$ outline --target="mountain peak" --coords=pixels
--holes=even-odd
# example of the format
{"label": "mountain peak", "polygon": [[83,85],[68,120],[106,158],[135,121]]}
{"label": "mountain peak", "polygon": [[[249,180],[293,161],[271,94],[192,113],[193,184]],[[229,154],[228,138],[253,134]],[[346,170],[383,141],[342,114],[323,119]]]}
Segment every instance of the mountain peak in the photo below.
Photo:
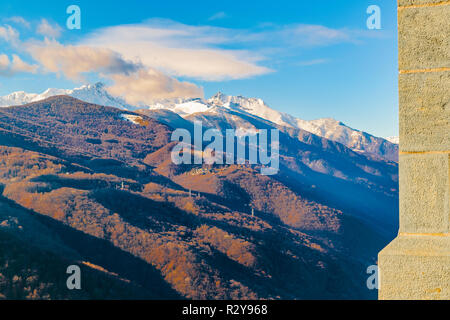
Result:
{"label": "mountain peak", "polygon": [[29,103],[43,100],[50,97],[55,96],[67,95],[89,103],[106,106],[110,106],[122,109],[132,109],[133,107],[127,104],[124,100],[119,97],[113,97],[107,92],[105,84],[101,82],[98,82],[94,84],[87,84],[75,89],[60,89],[50,88],[41,93],[41,94],[21,92],[16,92],[0,98],[0,107],[4,107],[28,104]]}
{"label": "mountain peak", "polygon": [[209,99],[208,100],[209,103],[214,104],[220,104],[225,103],[229,100],[229,96],[220,91],[219,91]]}
{"label": "mountain peak", "polygon": [[218,91],[215,95],[214,94],[212,98],[215,97],[219,97],[223,95],[224,95],[222,91]]}
{"label": "mountain peak", "polygon": [[106,90],[105,87],[106,85],[102,82],[96,82],[98,83],[90,84],[86,84],[78,88],[74,89],[74,91],[77,90],[96,90],[100,91],[102,90]]}
{"label": "mountain peak", "polygon": [[223,93],[224,92],[218,91],[216,94],[211,97],[211,99],[217,98],[219,99],[226,96],[228,96]]}
{"label": "mountain peak", "polygon": [[106,85],[102,82],[98,82],[92,85],[92,86],[96,88],[104,88],[105,86]]}

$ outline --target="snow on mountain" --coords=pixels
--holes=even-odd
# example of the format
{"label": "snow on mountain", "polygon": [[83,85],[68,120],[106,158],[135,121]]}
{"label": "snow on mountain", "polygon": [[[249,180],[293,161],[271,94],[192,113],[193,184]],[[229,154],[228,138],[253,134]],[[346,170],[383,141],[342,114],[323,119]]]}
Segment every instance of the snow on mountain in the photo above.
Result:
{"label": "snow on mountain", "polygon": [[143,121],[143,118],[139,116],[130,114],[122,114],[121,117],[125,120],[138,125],[141,125]]}
{"label": "snow on mountain", "polygon": [[297,127],[296,122],[296,118],[288,114],[277,111],[268,107],[262,99],[252,98],[248,98],[240,96],[229,96],[222,94],[224,93],[219,92],[210,99],[208,101],[211,105],[220,106],[236,111],[245,112],[262,118],[273,122],[279,125],[291,127]]}
{"label": "snow on mountain", "polygon": [[41,94],[30,93],[22,92],[24,91],[14,92],[8,95],[1,97],[0,98],[0,107],[5,107],[25,104],[40,100],[47,98],[44,96],[49,89],[48,90]]}
{"label": "snow on mountain", "polygon": [[280,112],[270,108],[261,99],[227,96],[220,92],[207,101],[208,103],[237,111],[246,112],[273,122],[279,125],[284,126],[302,129],[327,139],[341,143],[357,152],[366,153],[392,161],[398,161],[398,145],[385,139],[373,136],[365,132],[353,129],[338,121],[331,118],[327,118],[308,121],[297,118],[285,113]]}
{"label": "snow on mountain", "polygon": [[85,85],[79,88],[71,89],[58,89],[52,88],[48,89],[41,94],[20,92],[15,92],[0,98],[0,107],[16,106],[38,101],[57,95],[68,95],[86,102],[106,106],[110,106],[125,109],[134,108],[129,105],[121,98],[111,96],[106,90],[104,84],[100,83],[97,83],[93,85]]}
{"label": "snow on mountain", "polygon": [[250,114],[272,122],[281,126],[302,129],[324,138],[341,143],[355,151],[391,161],[398,162],[398,145],[385,139],[373,136],[365,132],[351,128],[340,122],[334,119],[328,118],[313,120],[309,121],[297,118],[289,114],[277,111],[271,108],[261,99],[238,96],[229,96],[219,92],[207,101],[199,99],[184,101],[177,103],[160,103],[149,107],[150,110],[157,110],[166,109],[176,113],[187,120],[192,119],[194,114],[207,112],[210,113],[218,113],[223,115],[230,111]]}
{"label": "snow on mountain", "polygon": [[[353,129],[334,119],[329,118],[307,121],[282,112],[277,111],[269,107],[262,99],[237,96],[229,96],[219,92],[208,100],[196,99],[180,99],[162,100],[150,106],[149,109],[155,111],[169,110],[188,120],[194,114],[210,113],[220,114],[226,119],[233,119],[227,115],[230,111],[253,115],[272,122],[278,125],[293,128],[299,128],[324,138],[341,143],[355,151],[393,161],[398,161],[398,139],[392,138],[385,139],[373,136],[365,132]],[[123,109],[138,109],[136,107],[129,105],[121,98],[112,96],[106,91],[104,84],[99,83],[92,85],[87,85],[74,89],[48,89],[41,94],[27,93],[22,91],[12,93],[6,96],[0,97],[0,107],[21,105],[41,100],[57,95],[68,95],[86,102]]]}
{"label": "snow on mountain", "polygon": [[394,144],[397,144],[398,146],[399,142],[399,136],[394,136],[390,137],[384,138],[388,141]]}
{"label": "snow on mountain", "polygon": [[153,110],[166,109],[176,113],[182,116],[187,116],[195,113],[208,112],[212,107],[208,104],[204,102],[200,99],[188,99],[190,100],[181,101],[178,103],[170,103],[159,102],[149,108]]}
{"label": "snow on mountain", "polygon": [[97,83],[93,85],[86,85],[79,88],[75,89],[70,93],[68,95],[81,100],[87,102],[104,106],[109,106],[116,107],[122,109],[129,109],[134,107],[129,105],[122,99],[118,97],[113,97],[107,92],[103,83]]}
{"label": "snow on mountain", "polygon": [[357,152],[373,154],[379,156],[388,160],[398,162],[398,144],[396,144],[383,138],[373,136],[365,132],[351,128],[340,122],[334,119],[328,118],[308,121],[298,119],[298,127],[317,135],[343,144]]}

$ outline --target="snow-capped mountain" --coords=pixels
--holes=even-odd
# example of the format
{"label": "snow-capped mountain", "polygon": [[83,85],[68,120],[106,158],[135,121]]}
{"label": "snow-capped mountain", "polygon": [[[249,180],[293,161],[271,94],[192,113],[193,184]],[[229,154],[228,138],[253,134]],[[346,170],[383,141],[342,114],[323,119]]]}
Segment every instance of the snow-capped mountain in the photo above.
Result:
{"label": "snow-capped mountain", "polygon": [[97,83],[92,85],[85,85],[79,88],[71,89],[60,89],[50,88],[40,94],[32,93],[27,93],[22,91],[9,94],[0,98],[0,107],[16,106],[38,101],[57,95],[68,95],[86,102],[92,103],[104,106],[110,106],[125,109],[134,108],[129,105],[121,98],[111,96],[106,90],[104,83]]}
{"label": "snow-capped mountain", "polygon": [[0,97],[0,107],[6,107],[10,106],[21,105],[29,103],[36,101],[42,100],[51,96],[63,94],[67,94],[70,90],[58,89],[48,89],[41,94],[31,93],[27,93],[23,91],[14,92],[6,96]]}
{"label": "snow-capped mountain", "polygon": [[[218,114],[225,115],[224,119],[233,119],[229,112],[234,112],[256,116],[284,127],[301,129],[333,141],[339,142],[357,152],[364,153],[368,155],[393,161],[398,161],[398,140],[379,138],[362,131],[351,128],[336,120],[329,118],[307,121],[270,108],[262,99],[239,96],[229,96],[219,92],[208,100],[198,99],[181,99],[163,100],[150,106],[149,110],[158,111],[168,110],[189,121],[198,118],[191,115],[198,114]],[[55,95],[68,95],[86,102],[125,109],[135,110],[137,107],[129,105],[120,97],[115,97],[109,94],[102,83],[87,85],[74,89],[48,89],[40,94],[22,92],[15,92],[0,98],[0,107],[25,104],[42,100]]]}
{"label": "snow-capped mountain", "polygon": [[283,126],[292,127],[298,127],[296,118],[288,114],[277,111],[269,107],[265,103],[262,99],[252,98],[248,98],[240,96],[229,96],[219,92],[207,101],[210,104],[214,106],[219,106],[236,111],[249,113]]}
{"label": "snow-capped mountain", "polygon": [[327,118],[307,121],[282,112],[277,111],[271,108],[261,99],[238,96],[229,96],[219,92],[208,100],[195,99],[174,103],[165,104],[161,103],[150,106],[149,109],[154,110],[166,109],[176,113],[187,120],[199,118],[199,114],[206,113],[224,114],[228,111],[250,114],[272,122],[281,126],[300,129],[307,131],[319,136],[342,144],[357,152],[367,154],[376,157],[398,162],[398,144],[393,143],[383,138],[373,136],[365,132],[354,129],[347,126],[341,122],[331,118]]}
{"label": "snow-capped mountain", "polygon": [[365,132],[354,129],[347,126],[341,122],[331,118],[323,118],[325,119],[320,119],[308,121],[298,119],[298,127],[317,135],[343,144],[357,152],[368,153],[380,156],[391,161],[398,162],[398,144],[395,143],[383,138],[373,136]]}

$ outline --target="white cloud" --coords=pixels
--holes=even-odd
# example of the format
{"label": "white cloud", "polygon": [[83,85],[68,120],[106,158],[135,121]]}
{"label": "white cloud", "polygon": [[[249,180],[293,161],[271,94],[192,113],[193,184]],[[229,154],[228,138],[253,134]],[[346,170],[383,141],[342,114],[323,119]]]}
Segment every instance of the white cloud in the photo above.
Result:
{"label": "white cloud", "polygon": [[[83,76],[88,73],[96,73],[112,82],[108,89],[112,94],[122,96],[131,104],[140,105],[163,99],[203,97],[203,89],[192,83],[178,80],[173,77],[180,77],[210,81],[242,79],[266,74],[274,71],[263,64],[277,59],[284,54],[301,47],[330,45],[335,43],[352,42],[354,37],[351,32],[314,25],[289,25],[285,26],[267,25],[250,30],[231,29],[207,26],[190,26],[167,20],[154,19],[138,25],[124,25],[104,28],[92,33],[79,43],[74,45],[63,45],[55,39],[61,35],[62,28],[42,19],[36,32],[45,36],[44,42],[33,39],[21,43],[21,49],[28,53],[40,66],[42,71],[55,73],[73,80],[83,80]],[[7,55],[0,55],[0,74],[9,76],[19,72],[36,72],[38,66],[27,64],[14,54],[11,62]],[[9,25],[0,28],[0,38],[12,43],[19,43],[19,33]],[[304,65],[324,63],[323,59],[308,61]],[[17,17],[16,22],[22,21]]]}
{"label": "white cloud", "polygon": [[44,68],[47,71],[65,75],[68,79],[79,80],[82,78],[82,74],[91,72],[112,73],[130,73],[138,70],[140,66],[134,63],[124,60],[120,55],[109,49],[84,46],[63,45],[53,40],[46,40],[42,42],[32,42],[27,44],[27,50],[35,60],[39,62]]}
{"label": "white cloud", "polygon": [[51,24],[45,19],[41,19],[41,21],[37,29],[37,33],[49,38],[55,39],[59,37],[61,35],[62,29],[58,24]]}
{"label": "white cloud", "polygon": [[156,100],[178,98],[192,98],[203,97],[203,90],[192,83],[182,82],[158,71],[144,66],[138,62],[127,61],[119,54],[110,49],[85,46],[63,45],[54,40],[47,40],[40,42],[31,42],[26,45],[26,49],[35,60],[39,62],[45,71],[61,74],[70,79],[81,80],[84,74],[92,72],[98,73],[103,77],[112,81],[114,83],[107,89],[112,95],[121,96],[129,103],[135,105],[144,105]]}
{"label": "white cloud", "polygon": [[123,74],[114,74],[109,77],[115,82],[112,86],[108,87],[108,91],[113,95],[118,96],[122,96],[129,104],[136,105],[147,105],[162,99],[183,98],[203,98],[203,90],[192,83],[186,82],[182,82],[166,75],[156,70],[150,69],[140,71],[127,75]]}
{"label": "white cloud", "polygon": [[38,66],[36,65],[32,65],[25,62],[18,56],[15,54],[13,54],[12,57],[13,57],[12,62],[11,69],[15,72],[23,72],[36,73]]}
{"label": "white cloud", "polygon": [[9,77],[14,75],[18,73],[36,73],[38,66],[29,64],[25,62],[18,56],[14,54],[12,56],[12,62],[6,54],[0,54],[0,75]]}
{"label": "white cloud", "polygon": [[354,42],[358,34],[346,29],[335,29],[319,25],[294,24],[281,26],[269,24],[252,29],[236,29],[207,26],[192,26],[179,23],[170,20],[152,19],[141,24],[116,26],[101,29],[87,36],[82,43],[93,46],[106,47],[122,54],[127,59],[140,61],[146,66],[160,70],[174,76],[178,76],[201,80],[214,81],[242,79],[266,74],[274,71],[269,67],[263,65],[279,58],[280,54],[290,54],[299,48],[304,48],[331,45],[344,42]]}
{"label": "white cloud", "polygon": [[94,46],[105,47],[118,52],[128,59],[141,61],[146,66],[163,71],[173,76],[179,76],[210,81],[230,80],[247,78],[268,73],[272,71],[268,68],[257,64],[264,58],[257,53],[244,50],[236,50],[217,48],[218,44],[231,42],[228,30],[214,27],[196,27],[184,25],[164,20],[153,20],[141,25],[128,25],[105,28],[98,31],[88,37],[84,43]]}

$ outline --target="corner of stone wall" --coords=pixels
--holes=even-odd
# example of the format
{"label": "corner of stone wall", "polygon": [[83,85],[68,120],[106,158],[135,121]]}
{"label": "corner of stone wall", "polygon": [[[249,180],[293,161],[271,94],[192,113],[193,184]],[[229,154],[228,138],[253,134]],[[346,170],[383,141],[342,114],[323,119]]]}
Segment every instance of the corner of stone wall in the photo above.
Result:
{"label": "corner of stone wall", "polygon": [[398,0],[399,43],[400,155],[399,165],[400,185],[400,228],[398,237],[379,253],[380,299],[450,299],[450,1],[434,0]]}

